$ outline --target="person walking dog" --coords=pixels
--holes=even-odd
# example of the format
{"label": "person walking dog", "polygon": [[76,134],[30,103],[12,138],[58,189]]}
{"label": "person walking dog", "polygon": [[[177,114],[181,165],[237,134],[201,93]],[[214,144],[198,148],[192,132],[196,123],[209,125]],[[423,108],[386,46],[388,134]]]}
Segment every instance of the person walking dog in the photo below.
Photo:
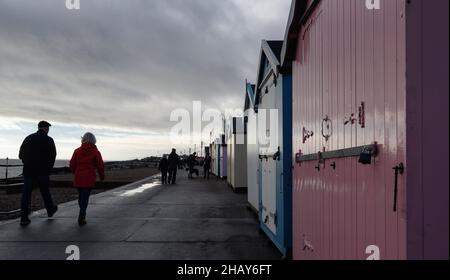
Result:
{"label": "person walking dog", "polygon": [[89,201],[91,190],[95,187],[96,179],[96,170],[98,173],[101,181],[103,181],[105,177],[105,172],[104,163],[101,155],[96,146],[96,138],[92,133],[88,132],[81,138],[82,145],[77,149],[74,152],[70,162],[70,167],[74,175],[74,187],[78,189],[79,197],[78,202],[80,210],[78,220],[79,226],[84,226],[86,223],[86,213]]}
{"label": "person walking dog", "polygon": [[57,205],[54,204],[49,190],[50,180],[49,176],[53,168],[56,157],[56,149],[54,141],[48,134],[51,126],[51,124],[45,121],[41,121],[38,125],[38,131],[25,138],[20,148],[19,157],[22,161],[23,165],[24,185],[21,201],[21,226],[26,226],[31,223],[29,216],[32,190],[35,183],[39,186],[44,202],[48,217],[52,217],[58,209]]}
{"label": "person walking dog", "polygon": [[[195,173],[194,169],[196,161],[196,152],[192,153],[194,154],[189,155],[188,159],[187,157],[188,171],[188,179],[193,179],[193,175],[191,174]],[[198,177],[198,174],[197,175]]]}

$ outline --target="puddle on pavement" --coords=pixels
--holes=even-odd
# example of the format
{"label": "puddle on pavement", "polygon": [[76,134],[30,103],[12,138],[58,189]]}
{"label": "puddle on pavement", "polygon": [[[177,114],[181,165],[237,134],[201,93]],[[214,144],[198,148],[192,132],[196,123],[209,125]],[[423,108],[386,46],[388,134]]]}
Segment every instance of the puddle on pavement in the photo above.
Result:
{"label": "puddle on pavement", "polygon": [[114,193],[121,197],[128,197],[143,193],[144,192],[155,187],[161,185],[158,183],[147,183],[149,184],[144,184],[139,187],[130,190]]}

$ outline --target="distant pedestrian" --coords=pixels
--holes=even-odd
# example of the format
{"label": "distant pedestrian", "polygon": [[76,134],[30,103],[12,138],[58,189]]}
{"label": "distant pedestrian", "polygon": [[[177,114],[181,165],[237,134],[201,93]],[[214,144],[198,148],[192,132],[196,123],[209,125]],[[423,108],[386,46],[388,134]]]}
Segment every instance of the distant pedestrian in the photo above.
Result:
{"label": "distant pedestrian", "polygon": [[90,194],[96,183],[96,170],[98,173],[101,181],[103,181],[105,177],[105,172],[104,163],[101,155],[96,146],[96,139],[94,135],[88,132],[83,136],[81,141],[82,145],[74,151],[70,164],[70,168],[74,174],[74,187],[78,189],[79,197],[78,202],[80,210],[78,220],[79,226],[84,226],[86,223],[86,211],[88,206]]}
{"label": "distant pedestrian", "polygon": [[21,226],[27,226],[31,222],[29,217],[32,190],[35,183],[39,186],[44,202],[48,217],[52,217],[58,209],[57,205],[54,204],[49,190],[50,180],[49,174],[50,175],[54,165],[56,157],[56,149],[54,141],[51,137],[48,136],[51,124],[45,121],[41,121],[38,125],[38,130],[37,132],[26,137],[20,148],[19,157],[23,162],[24,187],[21,202]]}
{"label": "distant pedestrian", "polygon": [[168,173],[169,171],[168,181],[169,183],[174,184],[176,183],[176,179],[178,166],[180,162],[180,157],[177,155],[176,150],[177,149],[172,149],[172,151],[168,158]]}
{"label": "distant pedestrian", "polygon": [[167,184],[167,179],[168,167],[169,163],[167,158],[168,157],[164,155],[162,159],[160,160],[158,168],[161,172],[162,178],[162,184]]}
{"label": "distant pedestrian", "polygon": [[183,170],[185,165],[185,159],[182,159],[180,158],[178,166],[178,169]]}
{"label": "distant pedestrian", "polygon": [[196,162],[196,152],[192,153],[194,154],[189,155],[188,159],[187,157],[188,171],[188,179],[193,179],[192,173],[193,175],[194,171],[194,167]]}
{"label": "distant pedestrian", "polygon": [[205,157],[203,165],[204,173],[204,179],[208,179],[209,180],[210,171],[211,163],[211,156],[207,153]]}

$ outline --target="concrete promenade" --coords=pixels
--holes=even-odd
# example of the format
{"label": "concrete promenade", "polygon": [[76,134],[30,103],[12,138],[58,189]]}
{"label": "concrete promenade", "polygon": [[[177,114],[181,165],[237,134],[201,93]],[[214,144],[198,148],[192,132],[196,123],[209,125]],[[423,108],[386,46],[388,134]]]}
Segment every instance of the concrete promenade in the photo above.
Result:
{"label": "concrete promenade", "polygon": [[84,227],[79,227],[77,222],[78,206],[76,201],[59,205],[59,210],[52,219],[47,218],[45,211],[37,211],[30,217],[32,222],[27,228],[20,228],[18,220],[0,222],[0,260],[18,259],[33,260],[64,260],[70,255],[65,253],[67,246],[74,245],[79,247],[81,260],[276,260],[282,257],[259,229],[257,220],[246,208],[246,194],[234,194],[224,181],[213,178],[208,181],[201,179],[187,180],[187,174],[179,172],[177,185],[161,185],[157,176],[97,195],[91,197],[87,218],[88,224]]}

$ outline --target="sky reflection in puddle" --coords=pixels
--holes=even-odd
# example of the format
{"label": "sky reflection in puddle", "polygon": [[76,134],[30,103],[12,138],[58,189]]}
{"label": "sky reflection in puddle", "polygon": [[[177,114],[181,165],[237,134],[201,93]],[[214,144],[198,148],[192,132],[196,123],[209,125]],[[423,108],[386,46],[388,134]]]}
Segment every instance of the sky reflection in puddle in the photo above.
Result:
{"label": "sky reflection in puddle", "polygon": [[159,185],[158,183],[148,183],[150,184],[145,184],[137,188],[126,191],[120,194],[119,196],[124,197],[129,197],[138,194],[143,193],[143,192],[152,188]]}

